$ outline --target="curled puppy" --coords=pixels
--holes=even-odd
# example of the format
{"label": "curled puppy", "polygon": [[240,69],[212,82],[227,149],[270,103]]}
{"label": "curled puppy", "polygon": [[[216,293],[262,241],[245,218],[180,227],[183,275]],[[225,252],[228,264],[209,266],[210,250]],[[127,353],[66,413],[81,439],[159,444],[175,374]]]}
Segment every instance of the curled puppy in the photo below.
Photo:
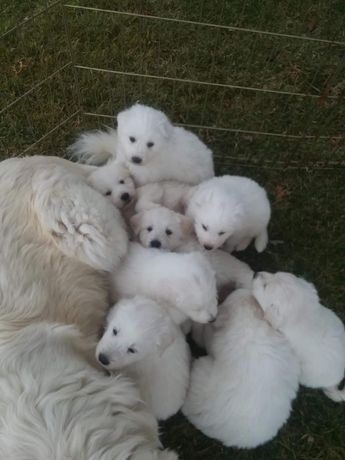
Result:
{"label": "curled puppy", "polygon": [[327,396],[336,401],[345,401],[345,390],[342,385],[345,372],[345,330],[342,322],[335,313],[321,304],[314,285],[289,273],[281,272],[274,274],[260,272],[255,275],[253,286],[253,293],[260,304],[268,321],[285,336],[299,359],[301,370],[300,383],[308,387],[324,389]]}
{"label": "curled puppy", "polygon": [[133,298],[120,300],[110,311],[108,315],[104,334],[97,346],[96,355],[99,362],[108,370],[117,370],[122,369],[138,383],[142,396],[157,418],[163,420],[175,414],[182,406],[185,399],[189,380],[189,368],[190,358],[189,349],[181,330],[172,320],[167,310],[148,298],[137,296]]}
{"label": "curled puppy", "polygon": [[285,338],[277,332],[264,320],[262,309],[248,290],[235,290],[220,307],[218,319],[210,328],[207,344],[208,356],[197,359],[192,366],[191,381],[183,411],[189,420],[206,435],[219,440],[227,446],[243,448],[253,448],[271,440],[287,420],[290,414],[292,401],[295,397],[298,388],[299,366],[296,358]]}
{"label": "curled puppy", "polygon": [[[164,113],[151,107],[139,104],[135,105],[119,113],[117,117],[118,126],[116,134],[112,131],[100,136],[99,132],[90,134],[86,133],[69,148],[77,156],[87,161],[98,162],[98,158],[102,161],[116,157],[127,165],[137,185],[141,185],[164,180],[175,180],[191,184],[197,184],[204,180],[214,176],[214,171],[212,153],[200,139],[191,132],[179,127],[175,127]],[[88,145],[88,135],[90,141]]]}
{"label": "curled puppy", "polygon": [[246,249],[250,242],[255,238],[255,247],[258,252],[262,252],[266,248],[268,241],[267,226],[270,219],[270,205],[265,190],[254,181],[246,177],[234,176],[223,176],[210,179],[191,190],[187,202],[186,215],[193,219],[195,232],[200,243],[208,250],[219,248],[226,243],[226,248],[230,253],[234,250],[240,251]]}
{"label": "curled puppy", "polygon": [[127,167],[118,162],[112,162],[97,168],[92,171],[88,177],[88,182],[90,185],[104,196],[108,197],[113,204],[119,209],[129,204],[133,199],[135,195],[135,187],[134,182]]}
{"label": "curled puppy", "polygon": [[171,316],[176,323],[180,324],[189,318],[201,323],[206,323],[215,319],[217,312],[217,295],[215,274],[206,258],[200,253],[177,254],[158,250],[153,248],[143,248],[139,243],[130,243],[128,255],[112,276],[113,293],[114,297],[132,297],[136,295],[142,295],[150,298],[169,309]]}

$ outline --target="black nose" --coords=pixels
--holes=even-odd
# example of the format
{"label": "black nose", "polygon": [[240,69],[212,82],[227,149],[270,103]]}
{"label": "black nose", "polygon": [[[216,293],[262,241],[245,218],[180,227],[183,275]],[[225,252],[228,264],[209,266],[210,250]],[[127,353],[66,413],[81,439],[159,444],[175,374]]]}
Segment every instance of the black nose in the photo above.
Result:
{"label": "black nose", "polygon": [[216,320],[216,316],[213,316],[209,321],[209,323],[214,323]]}
{"label": "black nose", "polygon": [[142,162],[142,158],[135,156],[134,155],[131,159],[133,163],[138,164],[140,164]]}
{"label": "black nose", "polygon": [[126,192],[121,195],[121,200],[125,201],[123,202],[127,202],[129,201],[131,197],[129,193]]}
{"label": "black nose", "polygon": [[110,362],[108,358],[104,353],[100,353],[98,356],[98,359],[101,364],[106,366],[109,365]]}
{"label": "black nose", "polygon": [[161,242],[158,240],[152,240],[150,243],[150,247],[156,248],[160,248],[161,246]]}
{"label": "black nose", "polygon": [[213,248],[213,246],[208,245],[204,245],[204,248],[207,250],[212,250]]}

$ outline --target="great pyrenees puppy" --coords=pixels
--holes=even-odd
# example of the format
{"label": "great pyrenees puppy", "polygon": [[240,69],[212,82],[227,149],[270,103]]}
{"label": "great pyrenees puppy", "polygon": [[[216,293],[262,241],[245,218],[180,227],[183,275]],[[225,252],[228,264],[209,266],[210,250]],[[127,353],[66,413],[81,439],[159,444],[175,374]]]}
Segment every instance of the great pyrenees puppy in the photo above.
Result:
{"label": "great pyrenees puppy", "polygon": [[214,320],[217,313],[217,295],[215,274],[211,266],[203,254],[197,252],[182,254],[161,251],[154,248],[145,248],[136,242],[130,243],[127,257],[113,274],[112,278],[114,299],[124,297],[133,297],[137,295],[142,295],[156,301],[161,305],[169,309],[170,315],[177,324],[181,324],[188,318],[201,323],[206,323]]}
{"label": "great pyrenees puppy", "polygon": [[121,370],[132,377],[139,385],[143,398],[158,419],[163,420],[175,414],[183,405],[188,387],[190,358],[189,348],[179,326],[174,323],[167,310],[148,298],[137,296],[130,299],[123,299],[113,306],[107,317],[104,334],[97,346],[96,356],[101,365],[108,370]]}
{"label": "great pyrenees puppy", "polygon": [[0,357],[1,361],[0,376],[1,383],[0,402],[1,413],[0,428],[0,455],[1,459],[22,460],[26,459],[45,460],[51,459],[58,460],[134,460],[177,460],[177,456],[172,452],[160,450],[161,446],[157,434],[157,423],[152,414],[141,401],[141,397],[133,381],[120,375],[110,377],[103,374],[85,361],[85,342],[75,327],[43,322],[37,322],[12,333],[8,340],[0,342]]}
{"label": "great pyrenees puppy", "polygon": [[119,113],[117,117],[117,131],[111,130],[101,132],[85,133],[69,149],[78,157],[89,162],[102,161],[116,158],[117,161],[124,162],[129,169],[137,186],[164,180],[175,180],[191,184],[197,184],[204,180],[214,176],[214,171],[212,153],[200,139],[191,132],[179,127],[175,127],[164,113],[151,107],[140,104],[136,104]]}
{"label": "great pyrenees puppy", "polygon": [[191,381],[183,411],[189,420],[206,435],[221,441],[224,445],[242,448],[253,448],[271,440],[288,419],[291,409],[291,404],[296,395],[298,388],[299,368],[297,360],[286,339],[265,321],[262,310],[249,291],[240,289],[233,292],[220,307],[218,319],[210,328],[207,343],[208,356],[197,359],[192,366]]}
{"label": "great pyrenees puppy", "polygon": [[186,198],[190,193],[194,186],[175,181],[161,181],[151,184],[147,184],[137,188],[136,193],[137,200],[135,206],[135,211],[138,212],[150,209],[157,206],[161,206],[180,213],[184,212]]}
{"label": "great pyrenees puppy", "polygon": [[281,272],[274,274],[260,272],[255,275],[253,286],[253,293],[260,304],[268,321],[286,337],[300,361],[301,372],[300,381],[302,385],[313,388],[322,388],[329,397],[335,401],[345,401],[344,383],[345,367],[345,330],[342,322],[335,313],[321,304],[314,285],[289,273]]}
{"label": "great pyrenees puppy", "polygon": [[266,247],[268,240],[267,226],[270,219],[270,205],[265,190],[254,181],[246,177],[234,176],[223,176],[209,179],[191,190],[190,195],[187,199],[186,215],[193,219],[195,232],[200,243],[208,250],[218,248],[225,244],[230,253],[234,250],[239,251],[246,249],[252,240],[255,240],[255,247],[258,252],[262,252]]}

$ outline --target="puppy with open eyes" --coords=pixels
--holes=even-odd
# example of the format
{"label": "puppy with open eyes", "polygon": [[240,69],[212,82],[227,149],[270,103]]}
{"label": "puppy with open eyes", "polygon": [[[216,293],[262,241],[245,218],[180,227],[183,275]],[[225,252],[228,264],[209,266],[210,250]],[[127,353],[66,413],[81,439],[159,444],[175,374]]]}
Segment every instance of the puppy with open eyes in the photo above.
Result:
{"label": "puppy with open eyes", "polygon": [[254,238],[256,251],[261,252],[265,249],[268,242],[267,226],[269,222],[271,213],[269,201],[265,190],[254,181],[246,177],[234,176],[223,176],[210,179],[193,188],[186,200],[186,210],[185,214],[193,220],[195,233],[201,245],[208,250],[220,248],[223,244],[228,252],[245,250]]}
{"label": "puppy with open eyes", "polygon": [[345,373],[345,329],[342,322],[335,313],[321,304],[314,285],[289,273],[281,272],[274,274],[260,272],[255,275],[253,286],[253,293],[264,312],[265,317],[275,329],[279,331],[286,337],[299,360],[301,369],[300,383],[308,387],[323,389],[327,396],[336,402],[345,401],[344,377]]}
{"label": "puppy with open eyes", "polygon": [[103,367],[110,371],[121,370],[137,382],[143,398],[158,420],[164,420],[173,415],[181,408],[184,402],[189,382],[190,353],[188,346],[180,329],[172,320],[167,310],[148,298],[137,296],[130,299],[122,299],[111,309],[108,315],[104,334],[97,346],[96,357]]}
{"label": "puppy with open eyes", "polygon": [[114,158],[127,166],[137,186],[164,180],[175,180],[189,184],[198,184],[204,180],[214,176],[214,170],[212,153],[200,139],[191,132],[173,125],[164,113],[151,107],[139,104],[135,105],[119,113],[117,117],[117,131],[113,130],[85,133],[68,149],[80,159],[90,163],[100,163]]}

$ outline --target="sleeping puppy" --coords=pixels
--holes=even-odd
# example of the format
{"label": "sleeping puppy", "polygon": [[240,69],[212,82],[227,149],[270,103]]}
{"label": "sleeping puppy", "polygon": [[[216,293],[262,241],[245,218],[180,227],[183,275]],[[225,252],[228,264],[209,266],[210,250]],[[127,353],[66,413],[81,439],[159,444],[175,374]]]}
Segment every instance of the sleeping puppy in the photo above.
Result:
{"label": "sleeping puppy", "polygon": [[190,357],[189,348],[180,329],[172,320],[167,309],[145,297],[138,296],[128,299],[123,299],[113,306],[108,315],[104,334],[97,346],[96,356],[101,365],[108,370],[118,370],[122,369],[125,374],[130,376],[138,383],[143,399],[159,420],[164,420],[173,415],[182,407],[186,395],[189,379],[189,369]]}
{"label": "sleeping puppy", "polygon": [[274,328],[280,331],[287,339],[299,359],[301,370],[300,383],[310,388],[322,388],[333,401],[345,401],[345,390],[343,384],[345,365],[345,330],[342,322],[335,313],[321,304],[314,285],[289,273],[281,272],[274,274],[260,272],[255,275],[253,286],[253,293],[263,309],[266,318]]}
{"label": "sleeping puppy", "polygon": [[209,355],[196,360],[192,366],[191,381],[183,412],[190,421],[206,435],[221,441],[224,445],[242,448],[253,448],[271,440],[288,419],[291,409],[291,404],[296,395],[298,388],[299,368],[297,359],[285,338],[271,327],[264,318],[263,312],[249,290],[240,289],[233,292],[219,308],[219,314],[215,323],[207,326],[206,349]]}

